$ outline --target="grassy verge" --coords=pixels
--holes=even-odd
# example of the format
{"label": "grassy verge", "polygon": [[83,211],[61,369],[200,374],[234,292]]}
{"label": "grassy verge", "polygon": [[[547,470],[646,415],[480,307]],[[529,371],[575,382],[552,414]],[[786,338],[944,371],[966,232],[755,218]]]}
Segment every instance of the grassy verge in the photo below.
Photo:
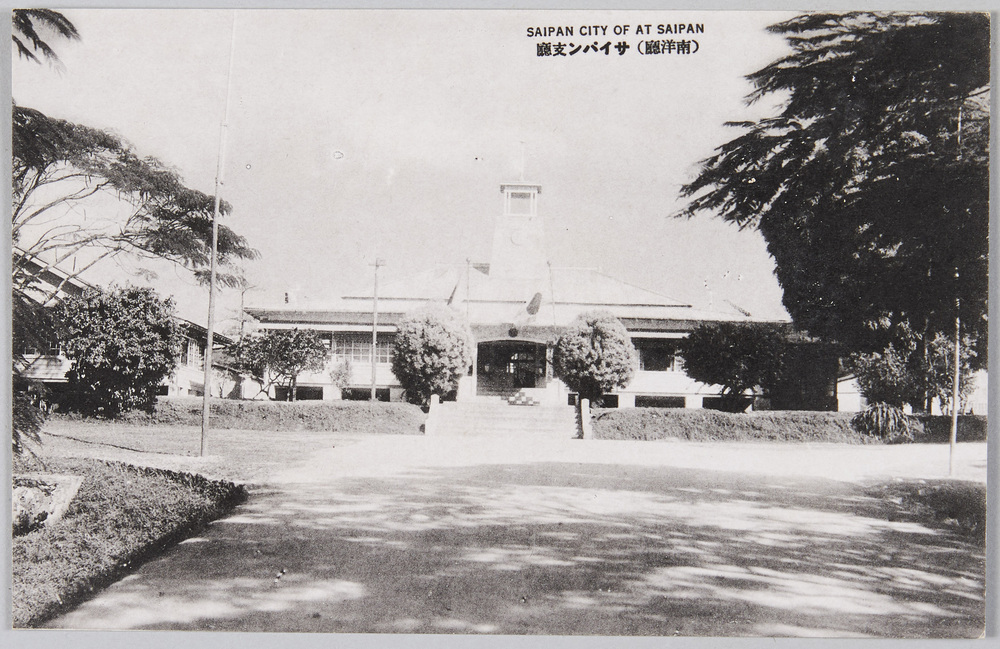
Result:
{"label": "grassy verge", "polygon": [[[211,427],[218,429],[263,430],[272,431],[318,431],[375,434],[419,434],[426,417],[420,408],[411,404],[395,402],[316,401],[283,402],[212,399],[210,405]],[[180,425],[201,426],[203,399],[194,397],[165,398],[161,397],[152,415],[139,412],[127,413],[119,422],[134,425]],[[61,419],[72,420],[79,418],[67,414],[54,416]]]}
{"label": "grassy verge", "polygon": [[15,538],[12,543],[12,581],[13,627],[18,628],[37,626],[85,598],[94,591],[119,578],[130,569],[164,548],[190,535],[246,498],[246,489],[233,483],[208,480],[200,476],[94,460],[62,460],[49,463],[49,470],[85,476],[84,481],[64,517],[57,523]]}
{"label": "grassy verge", "polygon": [[600,409],[594,411],[594,434],[597,439],[644,440],[677,439],[695,441],[772,441],[799,442],[828,442],[858,444],[874,443],[873,439],[854,430],[850,423],[853,413],[821,412],[764,411],[748,413],[728,413],[710,410],[692,410],[657,408]]}

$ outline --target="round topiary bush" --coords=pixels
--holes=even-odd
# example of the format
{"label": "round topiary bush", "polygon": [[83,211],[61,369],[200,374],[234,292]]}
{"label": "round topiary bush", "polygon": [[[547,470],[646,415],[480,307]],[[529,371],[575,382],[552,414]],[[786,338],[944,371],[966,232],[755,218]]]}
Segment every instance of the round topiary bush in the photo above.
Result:
{"label": "round topiary bush", "polygon": [[405,316],[399,324],[394,344],[392,363],[393,373],[403,387],[407,401],[422,406],[428,403],[432,394],[437,394],[444,398],[449,398],[456,393],[460,378],[467,374],[473,358],[472,336],[468,326],[458,313],[444,306],[428,306]]}
{"label": "round topiary bush", "polygon": [[604,394],[614,389],[623,387],[631,381],[638,365],[638,355],[626,329],[619,319],[609,312],[591,311],[580,315],[570,324],[556,342],[553,353],[553,372],[573,391],[599,405]]}

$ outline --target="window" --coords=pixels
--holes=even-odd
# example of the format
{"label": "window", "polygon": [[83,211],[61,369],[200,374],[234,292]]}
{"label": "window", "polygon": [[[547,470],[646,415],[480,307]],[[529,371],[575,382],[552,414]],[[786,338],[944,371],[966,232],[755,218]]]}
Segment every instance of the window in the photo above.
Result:
{"label": "window", "polygon": [[204,369],[204,363],[203,352],[199,343],[195,339],[187,338],[182,344],[180,363],[182,365],[194,367],[200,369]]}
{"label": "window", "polygon": [[[347,361],[354,363],[363,363],[367,364],[371,362],[371,351],[372,347],[370,337],[366,339],[355,336],[334,340],[335,350],[335,360],[341,363]],[[390,364],[392,357],[392,342],[379,340],[376,349],[376,364]]]}
{"label": "window", "polygon": [[639,356],[639,371],[671,371],[678,372],[683,371],[682,359],[676,354],[676,342],[666,340],[642,339],[633,340]]}
{"label": "window", "polygon": [[635,407],[642,407],[667,408],[685,408],[685,398],[677,396],[637,395],[635,398]]}
{"label": "window", "polygon": [[[296,400],[300,401],[315,400],[322,400],[323,396],[323,388],[316,386],[296,386]],[[275,401],[287,401],[289,394],[289,388],[286,386],[275,386]]]}
{"label": "window", "polygon": [[52,339],[43,348],[32,342],[26,342],[22,345],[18,346],[14,351],[24,356],[33,356],[44,355],[57,356],[62,353],[61,345],[58,340]]}
{"label": "window", "polygon": [[532,206],[533,194],[528,192],[511,192],[509,195],[509,213],[513,215],[532,215]]}
{"label": "window", "polygon": [[[360,401],[366,401],[370,400],[371,394],[370,388],[346,388],[342,390],[342,398],[345,400]],[[376,400],[386,402],[390,401],[390,390],[387,388],[376,388]]]}

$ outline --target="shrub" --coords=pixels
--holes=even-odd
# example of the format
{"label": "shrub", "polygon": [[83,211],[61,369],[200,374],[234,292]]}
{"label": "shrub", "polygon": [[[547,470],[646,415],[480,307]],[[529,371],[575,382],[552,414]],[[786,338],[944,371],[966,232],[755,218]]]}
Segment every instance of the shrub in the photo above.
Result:
{"label": "shrub", "polygon": [[578,316],[556,342],[553,353],[553,373],[581,397],[590,399],[594,404],[600,404],[604,394],[629,383],[638,365],[638,355],[623,324],[611,313],[599,311],[591,311]]}
{"label": "shrub", "polygon": [[399,324],[394,343],[392,366],[393,373],[405,390],[406,399],[413,404],[426,405],[433,393],[448,398],[457,391],[459,379],[467,373],[473,358],[471,333],[467,325],[455,311],[443,306],[428,306],[405,316]]}
{"label": "shrub", "polygon": [[902,437],[911,438],[909,423],[906,416],[899,407],[885,403],[875,403],[853,417],[851,422],[855,429],[862,433],[884,440],[890,440]]}
{"label": "shrub", "polygon": [[14,456],[19,456],[26,450],[30,451],[29,444],[37,445],[41,444],[40,432],[45,418],[44,412],[37,405],[35,396],[29,390],[29,382],[17,372],[13,373],[12,406],[12,418],[11,422],[12,434],[12,451]]}
{"label": "shrub", "polygon": [[163,299],[151,288],[128,287],[111,291],[90,288],[79,297],[69,298],[59,306],[59,318],[64,329],[61,339],[66,356],[73,362],[67,377],[72,395],[70,407],[86,414],[113,417],[133,409],[151,411],[155,404],[156,391],[159,385],[174,369],[180,345],[179,329],[174,318],[173,300]]}
{"label": "shrub", "polygon": [[[950,416],[921,415],[910,416],[909,420],[913,441],[921,443],[949,443],[952,420]],[[987,417],[980,415],[960,415],[958,419],[957,442],[983,442],[987,441],[988,432]]]}

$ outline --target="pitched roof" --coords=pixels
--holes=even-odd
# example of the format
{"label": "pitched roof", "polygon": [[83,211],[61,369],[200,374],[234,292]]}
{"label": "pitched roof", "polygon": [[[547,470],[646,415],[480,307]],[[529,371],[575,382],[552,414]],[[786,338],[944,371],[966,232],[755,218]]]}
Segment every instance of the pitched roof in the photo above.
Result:
{"label": "pitched roof", "polygon": [[[546,276],[526,279],[489,275],[482,266],[472,264],[465,266],[442,266],[401,279],[380,284],[378,302],[380,324],[394,324],[401,315],[429,302],[448,304],[467,315],[471,323],[483,325],[502,323],[543,326],[563,326],[586,310],[604,309],[631,323],[631,327],[645,328],[653,331],[690,328],[680,323],[711,321],[753,321],[753,315],[738,307],[710,311],[696,308],[667,296],[617,279],[594,269],[584,268],[550,268]],[[371,325],[373,305],[372,292],[344,296],[337,302],[313,307],[247,308],[248,312],[264,322],[277,323]]]}

